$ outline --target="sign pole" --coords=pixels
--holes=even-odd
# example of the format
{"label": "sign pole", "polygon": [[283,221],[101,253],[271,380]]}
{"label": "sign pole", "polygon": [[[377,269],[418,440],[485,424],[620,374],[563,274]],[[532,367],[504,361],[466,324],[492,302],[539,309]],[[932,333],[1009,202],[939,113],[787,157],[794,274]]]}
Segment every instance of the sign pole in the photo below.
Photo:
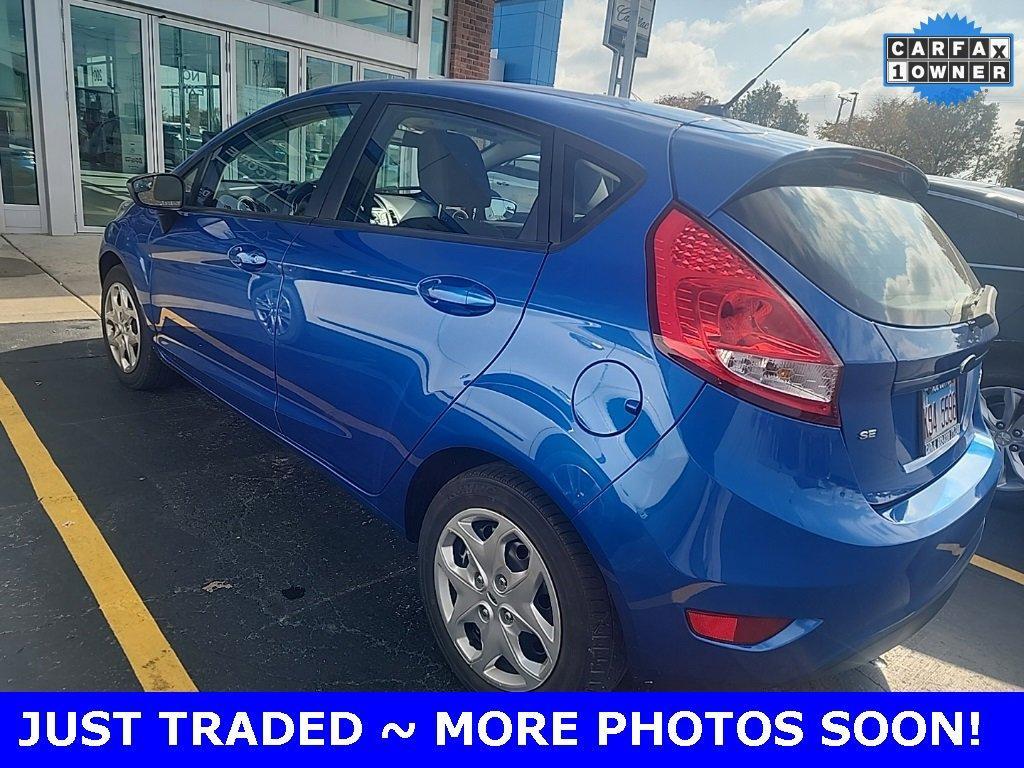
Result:
{"label": "sign pole", "polygon": [[626,37],[626,45],[623,58],[624,62],[619,95],[627,99],[631,98],[633,77],[637,58],[637,45],[640,16],[640,0],[631,0],[629,25]]}
{"label": "sign pole", "polygon": [[616,49],[613,53],[612,65],[607,93],[610,96],[615,96],[618,88],[622,61],[622,56]]}

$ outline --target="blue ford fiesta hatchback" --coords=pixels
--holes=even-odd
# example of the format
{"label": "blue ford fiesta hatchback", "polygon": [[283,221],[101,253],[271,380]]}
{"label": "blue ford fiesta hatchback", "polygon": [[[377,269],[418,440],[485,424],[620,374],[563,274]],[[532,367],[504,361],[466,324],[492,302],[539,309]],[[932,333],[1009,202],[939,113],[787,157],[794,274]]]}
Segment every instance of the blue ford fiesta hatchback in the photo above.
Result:
{"label": "blue ford fiesta hatchback", "polygon": [[173,368],[311,458],[420,546],[419,575],[429,623],[446,658],[468,687],[487,689],[600,689],[615,686],[626,669],[662,685],[780,683],[882,652],[920,628],[946,601],[979,541],[1001,461],[982,420],[978,394],[982,359],[997,333],[993,290],[982,286],[919,202],[928,185],[920,171],[895,158],[683,111],[541,89],[468,83],[389,81],[319,90],[271,105],[216,138],[175,171],[132,180],[133,204],[109,225],[100,254],[104,333],[117,376],[132,389],[154,387]]}

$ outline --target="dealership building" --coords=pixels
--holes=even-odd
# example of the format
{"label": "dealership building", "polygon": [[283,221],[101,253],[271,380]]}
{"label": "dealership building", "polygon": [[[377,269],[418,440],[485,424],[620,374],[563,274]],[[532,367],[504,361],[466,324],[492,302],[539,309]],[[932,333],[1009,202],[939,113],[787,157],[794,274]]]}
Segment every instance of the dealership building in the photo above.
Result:
{"label": "dealership building", "polygon": [[0,232],[69,234],[101,230],[126,197],[125,180],[136,174],[173,168],[211,136],[269,103],[307,89],[354,80],[445,76],[487,79],[490,69],[495,0],[4,0],[0,4]]}

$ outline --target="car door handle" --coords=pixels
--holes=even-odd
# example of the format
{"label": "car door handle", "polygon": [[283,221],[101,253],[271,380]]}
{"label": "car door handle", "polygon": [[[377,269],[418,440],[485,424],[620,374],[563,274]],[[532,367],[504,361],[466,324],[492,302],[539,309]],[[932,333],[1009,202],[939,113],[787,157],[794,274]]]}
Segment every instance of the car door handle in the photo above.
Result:
{"label": "car door handle", "polygon": [[230,261],[236,266],[247,271],[258,271],[264,268],[268,262],[267,256],[260,249],[249,246],[239,245],[230,249],[227,254]]}
{"label": "car door handle", "polygon": [[446,313],[462,316],[470,316],[486,314],[496,306],[496,298],[486,287],[468,279],[451,276],[449,277],[433,277],[422,280],[417,289],[425,302],[432,307]]}

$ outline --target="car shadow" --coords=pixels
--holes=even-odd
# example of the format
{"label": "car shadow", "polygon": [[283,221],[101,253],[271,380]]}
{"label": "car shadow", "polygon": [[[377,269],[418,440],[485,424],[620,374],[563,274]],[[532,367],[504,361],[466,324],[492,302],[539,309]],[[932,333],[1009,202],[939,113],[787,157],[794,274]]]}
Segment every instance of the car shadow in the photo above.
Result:
{"label": "car shadow", "polygon": [[[0,354],[0,374],[101,531],[199,687],[208,690],[447,690],[459,687],[432,641],[417,592],[414,546],[340,488],[318,468],[204,392],[180,379],[160,392],[132,392],[121,387],[109,367],[102,339],[93,336],[57,343],[24,344]],[[1024,685],[1019,639],[1024,633],[1024,588],[973,568],[939,616],[908,643],[871,664],[787,686],[786,690],[858,691],[989,688]],[[64,611],[66,599],[50,589],[51,609],[38,613],[69,636],[69,664],[88,665],[97,657],[91,646],[110,642],[80,608]],[[58,689],[68,686],[60,667],[26,664],[6,685],[22,689]],[[16,565],[17,558],[67,559],[56,538],[44,551],[17,544],[27,536],[15,527],[0,543],[0,555]],[[35,503],[24,482],[0,486],[0,508],[30,510]],[[999,508],[996,529],[1003,541],[1024,531],[1024,515]],[[627,678],[623,690],[651,690],[654,685]],[[11,525],[36,525],[33,514],[13,515]],[[39,627],[29,637],[53,640],[53,626]],[[32,641],[19,652],[33,654]]]}

